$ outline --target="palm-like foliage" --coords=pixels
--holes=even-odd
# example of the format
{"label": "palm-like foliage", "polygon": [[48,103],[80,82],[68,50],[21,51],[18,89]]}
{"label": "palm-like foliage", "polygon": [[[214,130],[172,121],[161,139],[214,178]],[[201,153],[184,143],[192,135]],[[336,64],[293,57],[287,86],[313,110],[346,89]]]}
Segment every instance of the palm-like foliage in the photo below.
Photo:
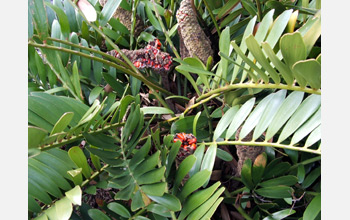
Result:
{"label": "palm-like foliage", "polygon": [[[296,213],[289,210],[299,201],[295,196],[307,191],[305,201],[310,203],[304,214],[304,218],[316,218],[319,214],[320,192],[318,179],[320,175],[319,158],[311,155],[321,154],[320,134],[321,56],[315,45],[320,37],[320,24],[321,18],[319,0],[290,2],[269,1],[265,3],[246,1],[194,1],[203,28],[219,37],[218,47],[219,57],[204,64],[197,57],[181,59],[177,51],[179,47],[176,32],[175,12],[179,1],[133,1],[131,5],[126,1],[109,0],[108,7],[101,9],[97,0],[88,1],[95,7],[90,9],[91,14],[97,13],[97,20],[92,22],[88,13],[71,0],[57,1],[29,0],[28,91],[28,142],[29,150],[28,207],[32,216],[41,219],[162,219],[210,219],[218,207],[231,206],[247,219],[282,218]],[[148,70],[139,70],[123,54],[119,48],[135,49],[156,37],[164,42],[164,49],[176,57],[178,64],[172,72],[176,77],[179,92],[175,95],[162,87],[160,75]],[[241,178],[231,177],[226,181],[239,180],[243,187],[230,192],[228,188],[220,187],[221,181],[210,181],[216,159],[231,161],[235,158],[218,147],[227,145],[267,146],[286,156],[283,160],[269,148],[254,161],[247,160],[243,165]],[[175,161],[180,145],[171,141],[176,132],[189,132],[195,134],[201,143],[195,152],[176,166]],[[134,37],[135,23],[129,30],[112,16],[119,6],[127,10],[133,9],[133,20],[137,12],[150,26],[138,36]],[[109,190],[114,202],[93,207],[86,204],[88,194],[96,194],[96,189]],[[166,100],[171,99],[181,106],[189,99],[185,95],[192,90],[198,95],[191,100],[181,114],[175,115]],[[139,93],[148,91],[150,96],[146,96],[159,106],[145,107],[145,95]],[[108,55],[105,51],[116,49],[123,58],[125,62]],[[248,205],[255,204],[248,214],[243,208]],[[243,139],[252,132],[252,141]],[[213,103],[220,103],[221,108],[213,108]],[[108,91],[107,84],[114,90]],[[239,136],[235,135],[240,128]]]}

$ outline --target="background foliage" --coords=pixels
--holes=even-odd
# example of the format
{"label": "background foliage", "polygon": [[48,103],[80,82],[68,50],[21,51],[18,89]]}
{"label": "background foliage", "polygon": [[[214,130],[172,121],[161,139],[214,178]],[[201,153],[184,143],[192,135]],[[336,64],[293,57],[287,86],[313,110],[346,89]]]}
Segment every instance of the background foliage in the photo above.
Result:
{"label": "background foliage", "polygon": [[[253,219],[320,219],[321,187],[320,173],[321,137],[321,82],[320,1],[262,1],[238,0],[218,1],[208,0],[194,1],[202,28],[211,35],[212,47],[217,53],[204,64],[196,57],[182,59],[179,54],[180,45],[175,15],[181,1],[141,1],[109,0],[108,7],[102,8],[97,0],[91,0],[90,14],[70,0],[58,1],[28,0],[28,210],[29,218],[46,219]],[[170,91],[163,89],[161,76],[151,70],[139,70],[127,59],[123,62],[105,53],[111,49],[140,49],[156,37],[162,42],[162,50],[170,53],[176,62],[168,78],[172,86]],[[197,138],[198,144],[196,152],[176,166],[176,156],[181,145],[172,142],[173,135],[179,132],[193,133]],[[236,175],[237,157],[235,145],[253,146],[266,146],[265,151],[255,161],[245,160],[240,177]],[[130,30],[112,16],[119,6],[133,12],[132,22],[137,13],[146,25],[139,36],[134,35],[135,25]],[[96,14],[96,21],[90,21],[90,16]],[[170,100],[176,108],[168,106]],[[234,136],[240,128],[239,138]],[[246,140],[250,132],[253,139]],[[113,90],[106,89],[108,84]]]}

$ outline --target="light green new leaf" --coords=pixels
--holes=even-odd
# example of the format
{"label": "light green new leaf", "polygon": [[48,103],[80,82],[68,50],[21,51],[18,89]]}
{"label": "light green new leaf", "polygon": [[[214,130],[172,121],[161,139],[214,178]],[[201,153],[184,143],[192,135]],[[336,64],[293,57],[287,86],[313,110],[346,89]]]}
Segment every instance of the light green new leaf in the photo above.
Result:
{"label": "light green new leaf", "polygon": [[255,97],[254,97],[250,99],[243,105],[242,106],[234,116],[230,125],[226,133],[226,140],[231,138],[237,130],[239,127],[247,117],[251,111],[255,103]]}
{"label": "light green new leaf", "polygon": [[304,78],[311,87],[311,88],[316,89],[316,90],[321,88],[321,64],[314,59],[309,59],[307,60],[299,61],[294,64],[292,68],[294,72],[296,72]]}
{"label": "light green new leaf", "polygon": [[66,192],[65,193],[66,197],[75,205],[79,205],[79,206],[81,205],[82,197],[82,192],[80,186],[76,185],[78,186],[76,186],[72,189]]}
{"label": "light green new leaf", "polygon": [[35,218],[33,219],[38,220],[48,220],[48,218],[46,214],[44,213],[42,213],[42,214]]}
{"label": "light green new leaf", "polygon": [[318,126],[321,124],[321,108],[319,108],[315,114],[304,124],[299,128],[298,129],[293,136],[290,144],[293,145],[298,142],[302,139],[312,131]]}
{"label": "light green new leaf", "polygon": [[292,9],[285,11],[277,17],[278,18],[274,21],[273,26],[269,32],[269,34],[266,40],[266,41],[273,49],[286,27],[292,14]]}
{"label": "light green new leaf", "polygon": [[277,142],[278,143],[280,143],[287,138],[294,132],[318,109],[321,103],[321,99],[320,95],[317,95],[313,94],[306,98],[289,120],[282,131]]}
{"label": "light green new leaf", "polygon": [[214,133],[213,140],[217,140],[222,134],[224,132],[231,122],[234,116],[237,112],[239,110],[239,106],[236,105],[228,110],[221,119],[217,125],[215,130]]}
{"label": "light green new leaf", "polygon": [[[68,220],[69,219],[71,215],[73,210],[71,201],[66,197],[63,198],[59,200],[60,201],[55,202],[54,206],[55,206],[57,216],[55,217],[58,219],[64,220]],[[49,218],[51,219],[50,215]]]}
{"label": "light green new leaf", "polygon": [[67,171],[68,175],[70,176],[73,181],[75,185],[79,185],[81,184],[83,180],[82,173],[82,168],[80,168],[76,169]]}
{"label": "light green new leaf", "polygon": [[270,140],[278,131],[292,115],[297,109],[302,101],[304,94],[303,92],[295,91],[294,91],[284,100],[281,106],[274,117],[267,130],[266,135],[266,140]]}
{"label": "light green new leaf", "polygon": [[255,140],[261,136],[262,134],[270,124],[273,119],[273,118],[280,107],[285,98],[286,92],[286,90],[280,90],[279,92],[275,93],[275,94],[272,99],[264,110],[264,111],[254,131],[253,136],[253,140]]}
{"label": "light green new leaf", "polygon": [[246,137],[250,132],[258,123],[263,114],[264,111],[272,98],[274,97],[275,93],[272,93],[259,102],[259,103],[255,108],[246,121],[243,126],[240,132],[239,136],[239,140],[240,140]]}
{"label": "light green new leaf", "polygon": [[78,167],[82,168],[82,172],[85,177],[88,178],[91,176],[91,169],[88,164],[87,161],[87,157],[86,159],[85,155],[81,149],[77,146],[76,146],[69,149],[68,154],[71,159]]}
{"label": "light green new leaf", "polygon": [[107,204],[107,206],[108,208],[119,215],[125,218],[130,218],[131,216],[130,212],[122,205],[118,203],[114,202]]}
{"label": "light green new leaf", "polygon": [[312,145],[321,139],[321,125],[318,126],[318,127],[314,129],[307,139],[305,145],[305,147],[308,147]]}
{"label": "light green new leaf", "polygon": [[263,41],[264,41],[272,24],[273,24],[273,17],[275,10],[276,9],[271,9],[263,18],[254,37],[256,37],[255,38],[259,44]]}
{"label": "light green new leaf", "polygon": [[318,195],[312,199],[312,200],[309,204],[304,212],[303,217],[303,219],[313,220],[314,219],[318,216],[321,210],[321,194]]}
{"label": "light green new leaf", "polygon": [[74,115],[74,113],[72,112],[65,112],[56,123],[53,128],[50,134],[50,136],[54,134],[62,132],[70,123]]}

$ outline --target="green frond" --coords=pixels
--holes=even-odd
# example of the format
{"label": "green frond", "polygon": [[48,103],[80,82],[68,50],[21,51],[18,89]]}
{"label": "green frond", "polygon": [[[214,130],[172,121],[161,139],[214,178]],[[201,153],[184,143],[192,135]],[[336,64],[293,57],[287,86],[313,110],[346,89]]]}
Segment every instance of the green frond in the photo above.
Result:
{"label": "green frond", "polygon": [[[255,98],[252,98],[241,106],[236,105],[226,111],[226,112],[219,122],[214,132],[214,139],[216,144],[221,145],[237,145],[260,146],[267,146],[309,152],[317,154],[321,154],[320,143],[318,143],[321,137],[319,130],[321,125],[320,110],[320,96],[315,94],[307,96],[303,101],[304,93],[296,91],[291,93],[286,97],[286,90],[280,90],[279,92],[271,94],[263,99],[253,109],[252,107],[255,103]],[[241,126],[241,131],[239,135],[239,139],[235,139],[235,134]],[[252,133],[252,140],[242,140],[250,133]],[[204,143],[209,146],[212,143]]]}

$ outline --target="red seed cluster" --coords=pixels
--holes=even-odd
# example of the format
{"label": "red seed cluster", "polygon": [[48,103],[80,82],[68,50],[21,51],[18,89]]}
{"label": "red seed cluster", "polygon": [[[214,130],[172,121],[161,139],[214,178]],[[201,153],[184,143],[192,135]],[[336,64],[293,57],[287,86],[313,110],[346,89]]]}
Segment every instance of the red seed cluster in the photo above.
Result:
{"label": "red seed cluster", "polygon": [[[151,68],[156,71],[164,71],[166,72],[170,70],[172,63],[172,58],[168,53],[160,51],[161,47],[161,43],[158,39],[154,39],[156,40],[149,42],[147,46],[145,48],[137,50],[127,50],[123,49],[122,52],[132,61],[136,68],[142,69],[145,68]],[[121,58],[117,51],[113,50],[107,53],[117,58],[121,59]]]}
{"label": "red seed cluster", "polygon": [[181,132],[183,133],[177,133],[174,138],[173,141],[174,143],[178,141],[180,141],[182,142],[181,147],[183,150],[188,151],[194,151],[196,148],[197,141],[196,137],[192,134],[188,134]]}

